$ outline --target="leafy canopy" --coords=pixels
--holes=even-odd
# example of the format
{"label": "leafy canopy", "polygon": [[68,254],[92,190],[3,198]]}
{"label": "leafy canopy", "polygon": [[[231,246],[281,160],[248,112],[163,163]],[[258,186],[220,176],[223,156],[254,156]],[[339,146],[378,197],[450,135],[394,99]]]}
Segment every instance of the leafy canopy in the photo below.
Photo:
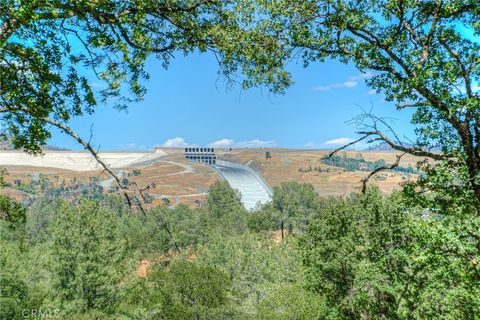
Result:
{"label": "leafy canopy", "polygon": [[[480,34],[480,7],[477,0],[406,0],[402,1],[394,0],[347,1],[327,0],[316,1],[258,0],[256,27],[265,30],[276,37],[278,42],[283,44],[284,59],[288,60],[301,55],[306,64],[331,58],[347,63],[353,63],[365,76],[368,85],[385,96],[385,100],[395,102],[398,109],[413,108],[412,122],[416,125],[417,140],[413,146],[404,144],[398,137],[389,123],[367,112],[355,120],[359,127],[360,140],[371,142],[383,141],[396,150],[446,163],[454,175],[436,175],[428,164],[422,164],[428,174],[419,185],[426,190],[436,190],[446,193],[468,190],[466,196],[476,202],[477,207],[480,200],[480,91],[477,86],[480,81],[480,43],[477,38]],[[441,153],[430,151],[431,146],[439,148]],[[473,36],[469,35],[464,30],[473,31]]]}
{"label": "leafy canopy", "polygon": [[[270,83],[289,83],[286,73],[282,71],[282,60],[265,52],[281,52],[273,49],[277,45],[268,34],[246,27],[252,18],[249,1],[191,0],[142,0],[138,1],[102,0],[49,1],[39,0],[0,0],[0,111],[2,115],[2,135],[8,136],[15,148],[38,154],[51,134],[50,126],[54,126],[81,142],[79,138],[68,126],[68,121],[75,117],[93,113],[98,103],[110,98],[118,109],[124,109],[128,103],[142,100],[146,90],[143,83],[149,76],[145,69],[146,58],[153,54],[166,67],[174,54],[188,54],[196,50],[203,52],[209,50],[215,53],[220,63],[220,73],[229,76],[247,63],[252,67],[248,71],[260,75]],[[266,51],[256,51],[252,43],[263,47]],[[244,86],[250,85],[245,78]]]}
{"label": "leafy canopy", "polygon": [[342,319],[421,319],[430,318],[459,319],[475,319],[480,311],[479,268],[477,259],[480,253],[478,245],[480,218],[463,208],[454,212],[443,210],[439,211],[417,208],[406,208],[403,197],[397,194],[387,197],[382,196],[378,190],[368,189],[366,194],[349,196],[346,200],[341,199],[323,208],[302,239],[300,244],[305,270],[307,288],[325,298],[329,307],[338,312]]}

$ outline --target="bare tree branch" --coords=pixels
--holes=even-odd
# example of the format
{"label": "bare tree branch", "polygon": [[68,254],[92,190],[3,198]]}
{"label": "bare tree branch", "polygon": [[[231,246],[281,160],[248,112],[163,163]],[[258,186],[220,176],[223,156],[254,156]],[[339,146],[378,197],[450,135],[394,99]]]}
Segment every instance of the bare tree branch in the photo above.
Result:
{"label": "bare tree branch", "polygon": [[380,172],[386,170],[391,170],[399,166],[399,165],[401,158],[406,154],[405,152],[399,155],[396,155],[396,161],[390,165],[382,166],[377,168],[369,173],[366,177],[362,178],[361,183],[362,181],[362,193],[365,193],[368,181],[375,175]]}
{"label": "bare tree branch", "polygon": [[396,105],[396,108],[399,110],[406,108],[415,108],[424,106],[428,106],[428,104],[424,102],[415,102],[413,103],[400,103]]}
{"label": "bare tree branch", "polygon": [[431,45],[433,36],[435,32],[437,23],[438,23],[440,16],[440,12],[443,2],[442,0],[439,0],[435,9],[430,29],[427,35],[426,39],[423,44],[422,56],[420,61],[419,63],[420,67],[423,67],[427,59],[429,54],[429,50]]}
{"label": "bare tree branch", "polygon": [[[115,180],[117,184],[121,190],[127,202],[129,207],[131,208],[133,204],[128,193],[129,189],[121,183],[120,179],[113,171],[100,157],[97,151],[94,150],[89,141],[83,139],[69,127],[65,125],[47,117],[40,118],[45,122],[50,124],[58,128],[79,142],[85,149],[89,151],[98,163],[102,166],[104,171],[108,172]],[[162,219],[161,225],[167,233],[169,237],[174,245],[175,248],[180,254],[181,250],[174,238],[172,233],[168,226],[168,224]],[[4,112],[8,111],[17,110],[24,112],[30,115],[29,109],[21,107],[6,107],[7,110],[0,109],[0,112]],[[142,193],[143,191],[147,190],[149,186],[141,190],[135,182],[129,184],[134,185],[137,189],[144,200],[146,200]],[[140,201],[137,200],[136,204],[146,218],[146,213]]]}
{"label": "bare tree branch", "polygon": [[88,142],[84,140],[70,128],[63,124],[49,118],[44,117],[43,120],[47,123],[49,123],[60,129],[64,132],[72,137],[76,140],[87,150],[88,150],[95,159],[104,169],[107,172],[114,178],[117,184],[121,189],[126,199],[129,207],[133,206],[131,200],[127,192],[128,189],[122,184],[119,178],[113,171],[100,157],[97,151],[94,150],[92,146]]}
{"label": "bare tree branch", "polygon": [[[73,138],[83,146],[87,150],[88,150],[98,163],[103,167],[104,171],[108,172],[114,179],[121,190],[129,206],[132,207],[132,203],[127,191],[128,189],[121,182],[119,178],[113,171],[100,157],[97,151],[94,150],[91,144],[83,139],[75,132],[71,128],[66,125],[54,120],[47,117],[39,117],[46,123],[48,123],[56,127],[65,133]],[[12,111],[16,110],[24,112],[31,116],[30,109],[18,106],[13,107],[6,107],[7,111]]]}
{"label": "bare tree branch", "polygon": [[[378,141],[386,142],[392,149],[403,152],[396,156],[396,161],[390,165],[388,165],[377,168],[369,173],[366,177],[362,178],[362,193],[366,192],[367,183],[373,176],[382,171],[387,170],[391,170],[398,166],[402,157],[406,154],[410,154],[416,156],[429,158],[435,160],[452,160],[452,158],[447,155],[429,151],[417,146],[406,146],[400,139],[392,127],[386,120],[385,118],[381,118],[374,115],[369,111],[364,111],[362,114],[349,121],[364,129],[364,130],[357,132],[361,137],[349,143],[338,148],[331,152],[326,156],[321,159],[324,160],[329,159],[334,155],[340,151],[345,149],[368,138],[370,139],[366,142],[369,144]],[[380,130],[379,125],[384,127],[395,137],[395,141],[388,137],[385,133]],[[371,121],[371,123],[367,123],[367,119]]]}
{"label": "bare tree branch", "polygon": [[456,61],[461,71],[461,74],[464,79],[465,83],[465,87],[467,95],[471,98],[473,95],[472,87],[471,83],[470,74],[465,65],[462,61],[460,55],[456,52],[446,43],[445,39],[440,38],[439,41],[440,43],[449,53]]}
{"label": "bare tree branch", "polygon": [[360,138],[341,147],[336,149],[329,154],[325,157],[322,158],[322,160],[326,160],[329,159],[334,155],[340,151],[349,147],[367,138],[369,136],[364,136]]}
{"label": "bare tree branch", "polygon": [[[388,144],[392,149],[416,156],[430,158],[436,160],[446,160],[452,158],[446,155],[429,151],[417,146],[405,146],[393,129],[391,125],[387,122],[385,118],[382,118],[375,115],[370,111],[364,111],[364,112],[350,121],[351,123],[355,123],[361,130],[356,133],[363,136],[358,140],[360,141],[368,137],[372,138],[369,143],[376,141],[382,141]],[[394,137],[396,141],[394,141],[383,132],[379,126],[385,127]],[[366,122],[370,120],[370,123]]]}
{"label": "bare tree branch", "polygon": [[445,160],[451,158],[447,156],[439,153],[435,153],[424,150],[419,147],[406,147],[395,143],[390,139],[386,135],[380,131],[369,131],[359,132],[357,133],[366,136],[364,137],[371,136],[376,136],[378,140],[384,141],[393,149],[407,153],[415,156],[424,157],[430,158],[436,160]]}

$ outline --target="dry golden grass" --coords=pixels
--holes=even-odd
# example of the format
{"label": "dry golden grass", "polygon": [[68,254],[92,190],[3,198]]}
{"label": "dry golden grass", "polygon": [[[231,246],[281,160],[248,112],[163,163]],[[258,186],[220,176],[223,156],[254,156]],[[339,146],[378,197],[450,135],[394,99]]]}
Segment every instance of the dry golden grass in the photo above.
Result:
{"label": "dry golden grass", "polygon": [[[265,160],[265,150],[253,149],[242,149],[222,152],[222,156],[226,158],[231,158],[246,164],[253,161],[258,170],[261,171],[266,180],[273,186],[279,185],[282,181],[295,181],[313,184],[316,191],[322,196],[343,196],[355,191],[359,191],[362,185],[360,180],[369,173],[363,171],[349,172],[337,167],[327,165],[320,162],[320,159],[328,155],[330,151],[322,150],[269,149],[273,158]],[[393,171],[387,171],[379,174],[386,180],[380,181],[376,181],[372,178],[371,183],[377,184],[383,192],[389,193],[400,188],[401,183],[409,179],[415,179],[415,175],[406,174]],[[348,157],[356,157],[359,153],[365,160],[372,161],[382,159],[389,163],[393,163],[396,159],[396,153],[385,151],[378,152],[374,151],[345,151]],[[410,165],[414,167],[417,162],[422,159],[416,157],[407,155],[402,158],[400,165],[406,167]],[[311,166],[312,168],[319,167],[323,170],[329,170],[329,172],[320,172],[314,171],[306,172],[302,172],[298,169],[307,169]]]}
{"label": "dry golden grass", "polygon": [[[193,164],[187,161],[183,157],[183,153],[173,152],[172,154],[148,166],[123,168],[118,171],[123,172],[123,177],[137,184],[140,189],[150,186],[146,192],[154,197],[153,202],[149,205],[153,206],[163,204],[163,198],[168,198],[171,205],[177,205],[182,203],[192,207],[196,207],[204,203],[206,199],[206,193],[210,185],[217,181],[218,177],[214,171],[210,167],[198,164]],[[6,177],[7,182],[12,184],[12,187],[2,189],[0,193],[10,196],[19,201],[24,200],[30,196],[24,192],[17,190],[13,185],[16,180],[20,180],[24,184],[30,183],[33,178],[38,178],[39,174],[46,176],[53,184],[56,187],[62,185],[69,187],[77,184],[89,182],[91,178],[97,177],[101,180],[109,179],[111,177],[104,172],[98,171],[87,171],[79,172],[62,169],[45,167],[19,166],[6,166],[8,173]],[[136,176],[132,174],[134,169],[140,170],[140,175]]]}
{"label": "dry golden grass", "polygon": [[[362,177],[366,176],[369,172],[348,172],[340,168],[326,165],[320,162],[321,158],[327,155],[329,151],[319,150],[269,149],[273,158],[265,160],[265,149],[234,149],[233,151],[217,150],[218,156],[252,165],[258,169],[272,186],[276,186],[285,181],[295,181],[313,184],[320,196],[343,196],[360,189]],[[181,203],[194,207],[201,205],[206,201],[206,192],[211,184],[218,180],[218,176],[213,169],[208,166],[190,163],[184,159],[182,149],[167,149],[168,156],[148,166],[123,168],[124,175],[130,182],[134,182],[141,188],[150,187],[147,191],[154,199],[151,205],[163,205],[163,198],[168,198],[171,205],[177,205]],[[108,175],[99,171],[78,172],[60,169],[40,167],[18,166],[7,166],[9,174],[6,178],[7,182],[13,183],[17,179],[21,179],[23,183],[29,183],[32,178],[40,173],[46,176],[56,186],[63,184],[67,186],[87,182],[93,177],[98,177],[102,180],[109,179]],[[416,176],[393,171],[386,171],[379,174],[381,179],[372,179],[371,182],[378,185],[383,192],[389,193],[400,188],[401,183],[409,179],[415,179]],[[346,151],[347,156],[355,157],[360,153],[365,160],[372,161],[382,159],[389,163],[395,161],[396,152],[380,151]],[[29,195],[12,187],[1,190],[3,194],[7,194],[18,200],[25,199]],[[404,156],[400,165],[406,167],[410,165],[414,167],[421,158],[410,156]],[[299,169],[307,169],[318,167],[327,172],[318,172],[313,170],[309,172],[300,172]],[[140,170],[140,175],[136,176],[131,175],[134,169]]]}

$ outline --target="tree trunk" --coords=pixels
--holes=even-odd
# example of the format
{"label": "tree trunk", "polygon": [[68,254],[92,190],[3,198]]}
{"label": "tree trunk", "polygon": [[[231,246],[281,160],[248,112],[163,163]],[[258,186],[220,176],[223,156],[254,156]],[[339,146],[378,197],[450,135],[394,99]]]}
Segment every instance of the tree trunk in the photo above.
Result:
{"label": "tree trunk", "polygon": [[465,162],[467,166],[468,170],[469,177],[471,181],[471,185],[477,200],[480,204],[480,184],[476,181],[478,176],[480,172],[480,155],[476,152],[478,146],[475,146],[474,138],[469,126],[468,123],[463,122],[455,126],[460,137],[460,140],[466,156]]}
{"label": "tree trunk", "polygon": [[281,232],[282,242],[284,239],[284,222],[285,221],[281,220]]}

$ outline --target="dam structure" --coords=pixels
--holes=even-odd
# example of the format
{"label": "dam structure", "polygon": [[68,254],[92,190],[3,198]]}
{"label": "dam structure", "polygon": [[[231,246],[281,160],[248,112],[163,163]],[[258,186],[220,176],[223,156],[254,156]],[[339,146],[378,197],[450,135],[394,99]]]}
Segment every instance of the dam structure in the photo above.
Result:
{"label": "dam structure", "polygon": [[238,190],[241,196],[241,201],[244,207],[250,211],[255,209],[258,204],[264,204],[270,202],[272,197],[273,192],[268,184],[263,178],[260,173],[247,166],[237,163],[226,161],[218,160],[214,148],[207,148],[187,147],[185,150],[185,159],[194,162],[200,163],[211,166],[219,175],[222,179],[227,181],[232,188]]}
{"label": "dam structure", "polygon": [[227,181],[233,189],[237,189],[241,195],[241,202],[246,209],[250,211],[254,210],[258,204],[265,204],[272,201],[272,190],[268,184],[261,176],[258,172],[245,165],[225,161],[217,160],[215,165],[213,166],[223,179]]}
{"label": "dam structure", "polygon": [[192,147],[189,147],[185,148],[185,158],[190,161],[206,164],[213,165],[215,165],[216,160],[215,149],[213,148],[202,148]]}

